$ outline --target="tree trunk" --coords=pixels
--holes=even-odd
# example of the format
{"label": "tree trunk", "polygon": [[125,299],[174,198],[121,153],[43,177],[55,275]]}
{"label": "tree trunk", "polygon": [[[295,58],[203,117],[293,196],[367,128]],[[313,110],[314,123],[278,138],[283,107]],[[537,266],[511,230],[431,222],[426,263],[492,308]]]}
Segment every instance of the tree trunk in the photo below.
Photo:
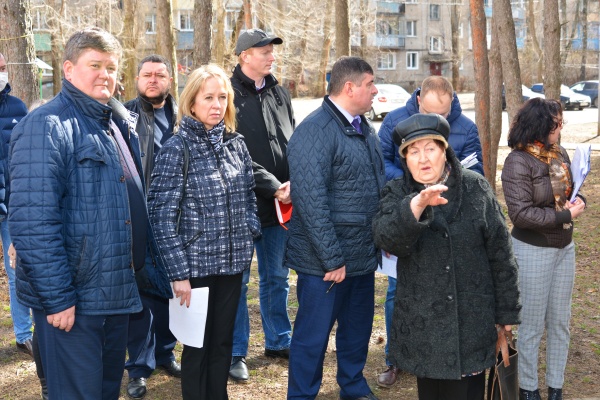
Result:
{"label": "tree trunk", "polygon": [[170,92],[178,101],[178,63],[176,49],[176,36],[173,28],[174,26],[172,0],[156,0],[157,19],[156,22],[156,53],[166,58],[171,64],[172,68],[171,72],[173,79]]}
{"label": "tree trunk", "polygon": [[582,52],[580,72],[579,80],[586,80],[586,69],[587,57],[588,23],[588,0],[581,0],[582,9],[581,10],[582,39]]}
{"label": "tree trunk", "polygon": [[193,17],[194,25],[194,43],[193,62],[195,68],[210,63],[211,59],[212,25],[212,0],[195,0],[194,7],[194,13]]}
{"label": "tree trunk", "polygon": [[543,65],[544,55],[543,53],[537,37],[535,21],[535,9],[534,0],[529,0],[528,5],[527,25],[528,27],[528,35],[531,39],[531,43],[534,51],[537,56],[536,82],[542,82],[543,78]]}
{"label": "tree trunk", "polygon": [[495,183],[489,179],[496,166],[490,165],[491,142],[490,137],[490,127],[489,106],[490,102],[489,73],[489,67],[487,50],[486,27],[486,18],[484,9],[483,0],[470,0],[471,24],[474,64],[475,80],[477,83],[475,93],[475,119],[482,145],[484,173],[491,185]]}
{"label": "tree trunk", "polygon": [[451,29],[452,59],[452,83],[454,88],[458,91],[460,84],[460,74],[459,70],[460,66],[459,27],[460,13],[458,6],[455,4],[453,4],[450,9],[451,15]]}
{"label": "tree trunk", "polygon": [[[59,93],[62,87],[62,82],[63,48],[65,43],[64,24],[56,18],[47,20],[51,30],[51,65],[53,69],[53,94],[55,95]],[[65,7],[66,7],[65,0],[54,0],[54,8],[60,16],[64,15]]]}
{"label": "tree trunk", "polygon": [[[498,16],[494,9],[494,15],[492,21],[492,39],[489,54],[490,96],[490,127],[489,146],[490,150],[484,163],[489,163],[490,167],[489,174],[486,170],[486,175],[495,193],[496,189],[497,155],[499,142],[502,130],[502,87],[503,79],[501,50],[499,44],[498,20],[505,21],[504,19]],[[501,0],[494,1],[494,8],[497,1]]]}
{"label": "tree trunk", "polygon": [[11,95],[20,98],[28,106],[35,100],[40,98],[40,80],[39,71],[35,64],[35,51],[31,15],[31,4],[29,0],[5,0],[0,8],[0,51],[4,56],[8,65],[9,81],[12,88]]}
{"label": "tree trunk", "polygon": [[[497,44],[501,55],[502,69],[502,76],[504,77],[505,93],[508,114],[510,123],[522,104],[522,91],[518,53],[516,45],[516,40],[515,29],[510,0],[495,0],[493,3],[493,13],[495,21],[502,21],[502,23],[495,23],[495,32],[497,35]],[[499,140],[499,134],[497,139]]]}
{"label": "tree trunk", "polygon": [[252,5],[251,0],[244,0],[243,4],[245,28],[248,29],[252,29],[253,25],[252,20]]}
{"label": "tree trunk", "polygon": [[348,0],[335,0],[335,19],[336,23],[335,28],[335,44],[336,58],[350,55],[350,39],[349,16],[349,9]]}
{"label": "tree trunk", "polygon": [[140,9],[140,0],[123,0],[123,13],[124,17],[123,24],[123,29],[120,36],[121,42],[123,49],[123,56],[120,63],[125,91],[123,98],[127,100],[137,97],[137,87],[135,79],[137,73],[136,50],[141,26],[140,21],[146,21],[135,11]]}
{"label": "tree trunk", "polygon": [[[321,97],[325,96],[327,83],[326,80],[327,68],[329,60],[332,39],[331,18],[323,18],[323,29],[324,39],[321,48],[317,81],[316,87],[314,91],[316,97]],[[332,9],[332,1],[327,1],[326,6],[325,15],[331,15]]]}
{"label": "tree trunk", "polygon": [[544,52],[545,56],[544,71],[544,90],[546,98],[560,100],[560,87],[562,79],[562,71],[560,53],[560,28],[558,6],[558,0],[544,0]]}

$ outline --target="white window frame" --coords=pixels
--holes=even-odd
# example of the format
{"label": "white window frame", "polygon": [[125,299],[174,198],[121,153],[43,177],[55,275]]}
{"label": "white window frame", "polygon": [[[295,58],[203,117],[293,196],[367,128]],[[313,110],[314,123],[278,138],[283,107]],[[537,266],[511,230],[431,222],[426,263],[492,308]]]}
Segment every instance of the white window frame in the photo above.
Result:
{"label": "white window frame", "polygon": [[418,3],[418,0],[407,0],[404,2],[409,4],[413,3],[414,4]]}
{"label": "white window frame", "polygon": [[429,45],[429,52],[432,53],[441,53],[443,50],[443,38],[440,36],[430,36]]}
{"label": "white window frame", "polygon": [[[146,27],[146,34],[156,34],[156,14],[147,14],[145,19]],[[150,29],[147,28],[150,26]]]}
{"label": "white window frame", "polygon": [[35,11],[32,14],[32,30],[35,31],[41,31],[48,30],[49,28],[46,17],[46,12],[42,11],[41,7],[36,7]]}
{"label": "white window frame", "polygon": [[396,64],[397,66],[396,57],[396,53],[388,52],[384,53],[382,53],[378,54],[377,59],[377,69],[380,70],[396,70]]}
{"label": "white window frame", "polygon": [[409,70],[418,70],[419,68],[419,53],[417,52],[406,52],[406,69]]}
{"label": "white window frame", "polygon": [[416,37],[417,35],[417,22],[419,21],[413,20],[409,21],[406,21],[406,37]]}
{"label": "white window frame", "polygon": [[[439,21],[441,17],[440,15],[441,13],[441,6],[438,4],[430,4],[429,7],[429,20],[432,20]],[[435,14],[434,12],[435,9]]]}
{"label": "white window frame", "polygon": [[[178,15],[178,27],[180,31],[193,31],[193,10],[179,10]],[[182,24],[182,18],[184,18],[185,16],[185,24]],[[181,26],[184,25],[186,26]]]}

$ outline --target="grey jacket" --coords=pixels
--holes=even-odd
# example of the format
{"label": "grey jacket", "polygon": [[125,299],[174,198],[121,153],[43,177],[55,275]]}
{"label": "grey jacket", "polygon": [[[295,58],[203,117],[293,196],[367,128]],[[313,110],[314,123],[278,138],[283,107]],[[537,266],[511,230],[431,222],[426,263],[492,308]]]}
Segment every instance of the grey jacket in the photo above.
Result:
{"label": "grey jacket", "polygon": [[493,365],[495,358],[496,324],[518,324],[520,308],[518,282],[518,270],[504,216],[487,181],[479,174],[462,168],[450,147],[446,153],[453,169],[446,184],[449,189],[443,196],[449,200],[447,205],[426,208],[420,220],[416,220],[410,208],[410,202],[424,187],[413,180],[403,158],[405,176],[389,182],[383,190],[379,213],[374,217],[373,228],[375,243],[383,249],[398,256],[397,269],[397,288],[390,341],[390,360],[396,367],[420,377],[439,379],[460,379],[462,375],[481,371]]}

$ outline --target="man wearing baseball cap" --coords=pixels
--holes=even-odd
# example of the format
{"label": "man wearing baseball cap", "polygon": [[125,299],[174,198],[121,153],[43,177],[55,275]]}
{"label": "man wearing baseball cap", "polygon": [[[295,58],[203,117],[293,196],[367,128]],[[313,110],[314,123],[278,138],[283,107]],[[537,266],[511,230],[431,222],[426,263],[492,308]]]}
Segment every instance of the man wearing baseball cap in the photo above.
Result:
{"label": "man wearing baseball cap", "polygon": [[[261,221],[262,238],[254,243],[258,260],[260,307],[265,340],[264,354],[269,357],[288,359],[291,339],[291,324],[287,311],[289,270],[282,265],[286,240],[286,230],[278,223],[274,199],[286,204],[291,202],[288,163],[286,153],[288,142],[295,127],[295,122],[289,92],[279,85],[271,70],[274,60],[274,46],[284,43],[281,38],[269,35],[261,29],[251,29],[243,32],[237,40],[235,51],[239,61],[233,72],[231,80],[235,93],[234,101],[237,111],[237,131],[243,135],[253,162],[253,170],[256,183],[255,192],[257,199],[259,217]],[[249,377],[245,358],[247,354],[250,330],[247,303],[247,294],[250,270],[244,272],[241,295],[235,323],[230,377],[237,381],[247,381]]]}

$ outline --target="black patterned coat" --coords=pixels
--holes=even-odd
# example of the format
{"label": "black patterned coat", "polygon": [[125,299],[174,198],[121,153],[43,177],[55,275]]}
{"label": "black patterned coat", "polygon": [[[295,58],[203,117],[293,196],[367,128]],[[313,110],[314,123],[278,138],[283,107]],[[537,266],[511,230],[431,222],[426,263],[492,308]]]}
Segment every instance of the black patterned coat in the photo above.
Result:
{"label": "black patterned coat", "polygon": [[[446,184],[449,189],[442,195],[449,200],[447,205],[426,208],[420,220],[416,220],[410,208],[410,200],[425,187],[414,181],[409,171],[404,177],[391,180],[383,190],[380,208],[373,221],[373,231],[376,246],[398,256],[397,271],[397,290],[395,299],[390,344],[390,360],[396,367],[420,377],[439,379],[460,379],[462,375],[479,372],[494,364],[497,335],[494,324],[518,324],[520,308],[518,282],[518,270],[504,216],[488,182],[479,174],[462,168],[450,147],[446,153],[453,169]],[[404,170],[408,171],[404,160]]]}

